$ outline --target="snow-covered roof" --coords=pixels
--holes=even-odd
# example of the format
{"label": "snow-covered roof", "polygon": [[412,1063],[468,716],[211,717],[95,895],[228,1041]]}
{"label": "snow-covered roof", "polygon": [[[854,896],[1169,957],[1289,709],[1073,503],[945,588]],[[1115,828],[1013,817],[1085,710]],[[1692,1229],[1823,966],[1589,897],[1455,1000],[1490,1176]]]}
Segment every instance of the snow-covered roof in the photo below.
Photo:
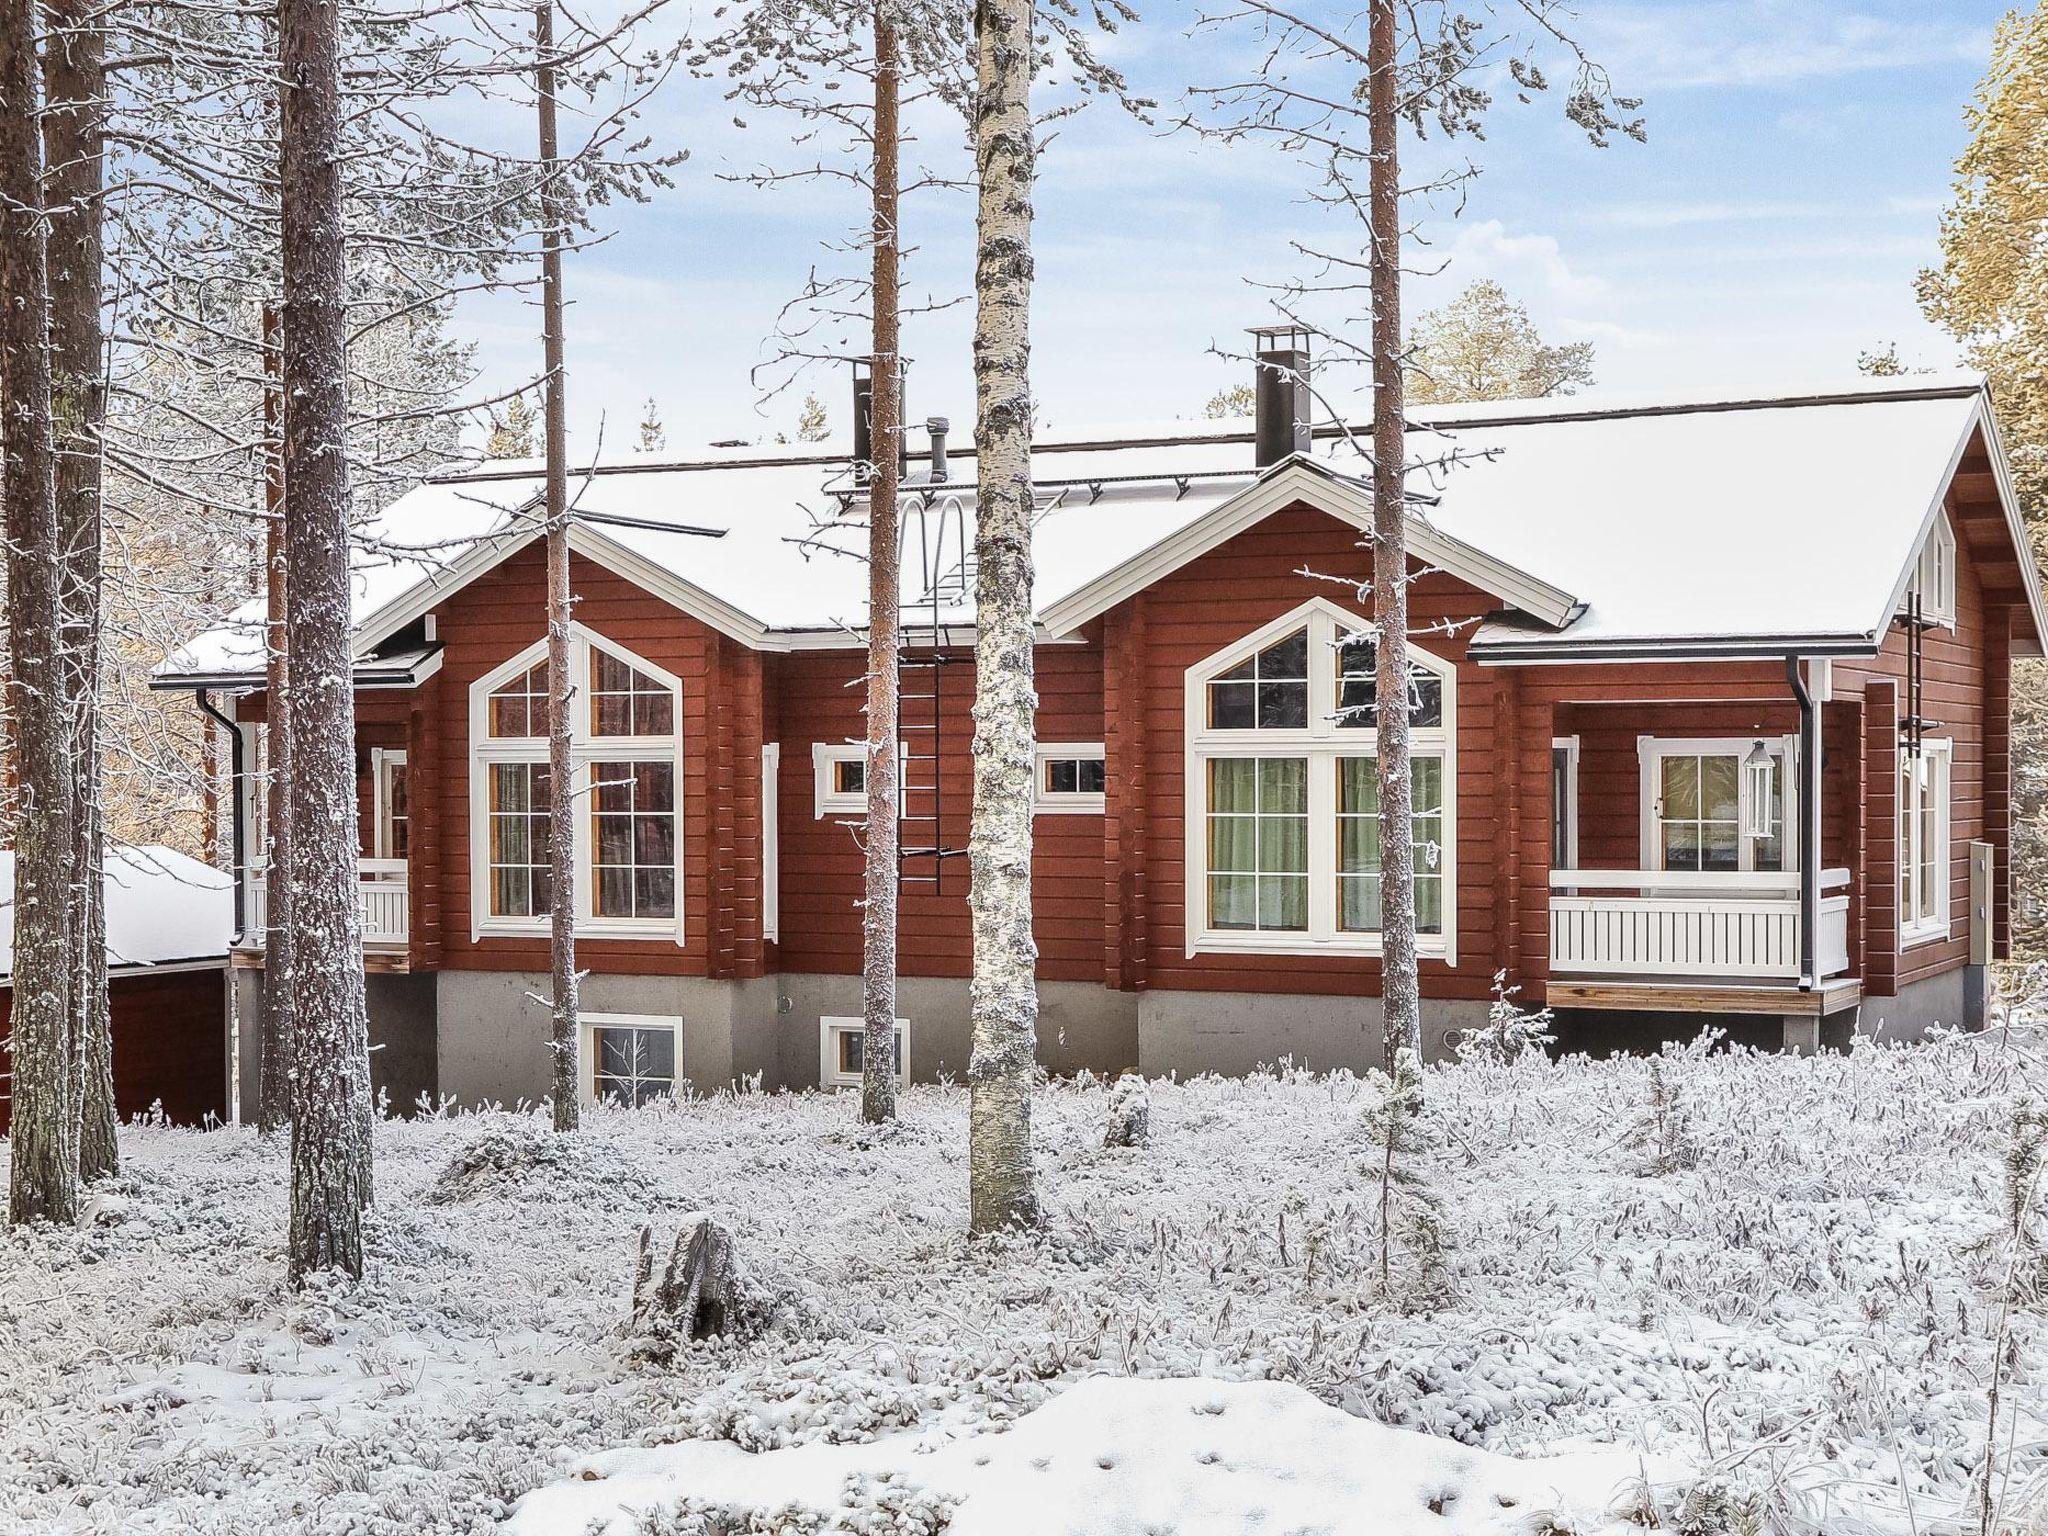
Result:
{"label": "snow-covered roof", "polygon": [[[1480,654],[1505,661],[1550,655],[1753,654],[1874,648],[1959,457],[1980,428],[1996,446],[1981,378],[1961,375],[1875,380],[1761,396],[1581,397],[1416,409],[1409,437],[1419,552],[1502,597],[1506,612],[1474,637]],[[677,461],[638,455],[600,463],[573,478],[576,548],[727,633],[766,649],[851,644],[866,615],[861,497],[838,447],[723,449],[716,458]],[[1307,478],[1299,461],[1254,474],[1248,420],[1172,422],[1098,434],[1048,434],[1033,450],[1041,509],[1033,538],[1038,618],[1058,636],[1271,509],[1281,482],[1356,523],[1370,511],[1360,450],[1334,431],[1318,434]],[[356,562],[358,654],[367,655],[538,533],[539,466],[517,461],[430,482],[397,501],[364,530]],[[948,484],[932,486],[923,454],[909,456],[904,591],[921,619],[952,626],[972,623],[972,594],[959,579],[962,543],[971,541],[973,451],[954,451]],[[260,610],[253,608],[169,658],[162,679],[224,679],[261,668]],[[2037,625],[2048,630],[2030,565],[2026,572]]]}
{"label": "snow-covered roof", "polygon": [[[127,969],[186,961],[225,958],[233,935],[233,876],[168,848],[151,845],[108,849],[105,867],[106,947],[109,968]],[[0,982],[12,975],[15,856],[11,849],[0,849]]]}

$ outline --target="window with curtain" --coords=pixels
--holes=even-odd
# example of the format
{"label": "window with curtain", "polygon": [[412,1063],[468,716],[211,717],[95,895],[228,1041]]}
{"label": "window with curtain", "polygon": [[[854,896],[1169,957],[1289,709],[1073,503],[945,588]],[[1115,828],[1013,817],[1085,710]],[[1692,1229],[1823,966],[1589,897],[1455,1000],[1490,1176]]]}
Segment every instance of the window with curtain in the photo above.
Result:
{"label": "window with curtain", "polygon": [[[674,678],[578,625],[572,630],[570,675],[579,681],[570,698],[575,890],[578,929],[602,935],[681,937],[679,892],[683,850],[679,818],[681,686]],[[548,671],[543,641],[476,684],[471,705],[477,922],[481,933],[541,932],[552,907],[549,870]]]}
{"label": "window with curtain", "polygon": [[[1376,952],[1380,942],[1383,827],[1372,727],[1378,706],[1374,647],[1363,618],[1318,598],[1190,670],[1187,682],[1188,952],[1246,950]],[[1414,852],[1416,928],[1425,953],[1447,953],[1455,928],[1455,667],[1443,658],[1411,647],[1410,688],[1412,818],[1407,834]]]}

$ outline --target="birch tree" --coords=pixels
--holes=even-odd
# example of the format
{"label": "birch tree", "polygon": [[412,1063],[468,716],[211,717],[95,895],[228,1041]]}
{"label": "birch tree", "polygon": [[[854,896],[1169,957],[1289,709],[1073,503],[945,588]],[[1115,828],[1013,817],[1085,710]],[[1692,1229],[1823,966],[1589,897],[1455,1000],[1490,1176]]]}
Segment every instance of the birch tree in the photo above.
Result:
{"label": "birch tree", "polygon": [[[1345,359],[1367,369],[1372,401],[1370,444],[1363,447],[1372,469],[1371,593],[1374,617],[1378,813],[1381,824],[1382,1053],[1391,1065],[1403,1049],[1422,1055],[1416,926],[1409,739],[1408,480],[1415,469],[1406,444],[1406,355],[1400,326],[1408,200],[1464,190],[1473,169],[1453,164],[1403,182],[1402,127],[1419,137],[1432,128],[1446,139],[1480,134],[1493,99],[1480,74],[1504,62],[1506,82],[1524,102],[1550,89],[1539,51],[1561,49],[1574,73],[1562,103],[1564,115],[1598,147],[1618,136],[1644,138],[1638,99],[1615,95],[1606,76],[1561,29],[1557,0],[1367,0],[1362,10],[1334,17],[1277,0],[1242,0],[1231,12],[1205,18],[1206,25],[1250,23],[1264,34],[1259,60],[1249,77],[1194,92],[1224,116],[1209,132],[1271,138],[1314,169],[1313,200],[1362,227],[1363,250],[1306,242],[1295,246],[1323,275],[1285,286],[1276,303],[1294,324],[1316,296],[1365,296],[1365,339],[1339,326],[1319,326]],[[1454,448],[1437,458],[1434,469],[1456,466]]]}
{"label": "birch tree", "polygon": [[282,126],[278,169],[282,288],[281,358],[285,543],[290,603],[287,628],[292,680],[288,706],[294,758],[290,881],[299,973],[320,983],[299,988],[295,1001],[288,1268],[294,1286],[321,1270],[363,1271],[362,1213],[372,1200],[370,1085],[358,891],[347,459],[346,313],[339,24],[329,0],[280,0],[277,8]]}
{"label": "birch tree", "polygon": [[0,492],[5,508],[9,692],[18,780],[14,870],[10,1221],[17,1224],[40,1220],[69,1224],[76,1221],[79,1171],[79,1040],[71,1019],[70,907],[73,792],[60,646],[61,564],[52,407],[49,275],[37,74],[37,6],[22,3],[0,8],[0,407],[5,443]]}
{"label": "birch tree", "polygon": [[1036,699],[1033,656],[1031,400],[1029,376],[1032,194],[1036,148],[1029,98],[1035,59],[1031,0],[978,0],[974,11],[976,75],[973,128],[978,190],[974,349],[977,476],[977,613],[973,807],[970,847],[972,933],[970,1096],[970,1231],[983,1235],[1039,1219],[1031,1125],[1031,1097],[1036,1067],[1036,950],[1031,897],[1033,736]]}

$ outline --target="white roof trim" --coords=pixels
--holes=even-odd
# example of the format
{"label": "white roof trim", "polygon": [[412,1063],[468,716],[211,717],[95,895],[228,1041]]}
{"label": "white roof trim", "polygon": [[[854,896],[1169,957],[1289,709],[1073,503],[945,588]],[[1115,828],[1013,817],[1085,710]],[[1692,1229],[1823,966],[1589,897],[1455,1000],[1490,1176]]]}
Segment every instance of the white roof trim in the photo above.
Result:
{"label": "white roof trim", "polygon": [[[1365,533],[1372,529],[1371,494],[1359,485],[1297,455],[1272,468],[1255,483],[1186,526],[1047,608],[1042,617],[1046,629],[1056,635],[1070,632],[1290,504],[1303,501]],[[1580,608],[1574,596],[1438,530],[1422,515],[1412,516],[1407,527],[1410,554],[1497,596],[1552,626],[1564,626]]]}

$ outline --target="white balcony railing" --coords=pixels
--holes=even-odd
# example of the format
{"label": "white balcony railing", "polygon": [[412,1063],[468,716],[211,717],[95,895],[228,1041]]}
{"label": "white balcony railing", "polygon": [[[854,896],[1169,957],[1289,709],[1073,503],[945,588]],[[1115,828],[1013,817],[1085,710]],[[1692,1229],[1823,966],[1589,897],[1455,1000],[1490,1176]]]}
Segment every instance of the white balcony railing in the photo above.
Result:
{"label": "white balcony railing", "polygon": [[[405,860],[360,859],[358,865],[363,943],[366,949],[405,948],[409,938],[409,865]],[[261,863],[250,869],[246,940],[252,947],[262,948],[268,927],[266,868]]]}
{"label": "white balcony railing", "polygon": [[[1800,936],[1799,875],[1795,872],[1696,872],[1580,869],[1551,871],[1550,960],[1552,973],[1787,978],[1799,976]],[[1848,870],[1823,870],[1815,952],[1819,975],[1826,977],[1847,971]]]}

